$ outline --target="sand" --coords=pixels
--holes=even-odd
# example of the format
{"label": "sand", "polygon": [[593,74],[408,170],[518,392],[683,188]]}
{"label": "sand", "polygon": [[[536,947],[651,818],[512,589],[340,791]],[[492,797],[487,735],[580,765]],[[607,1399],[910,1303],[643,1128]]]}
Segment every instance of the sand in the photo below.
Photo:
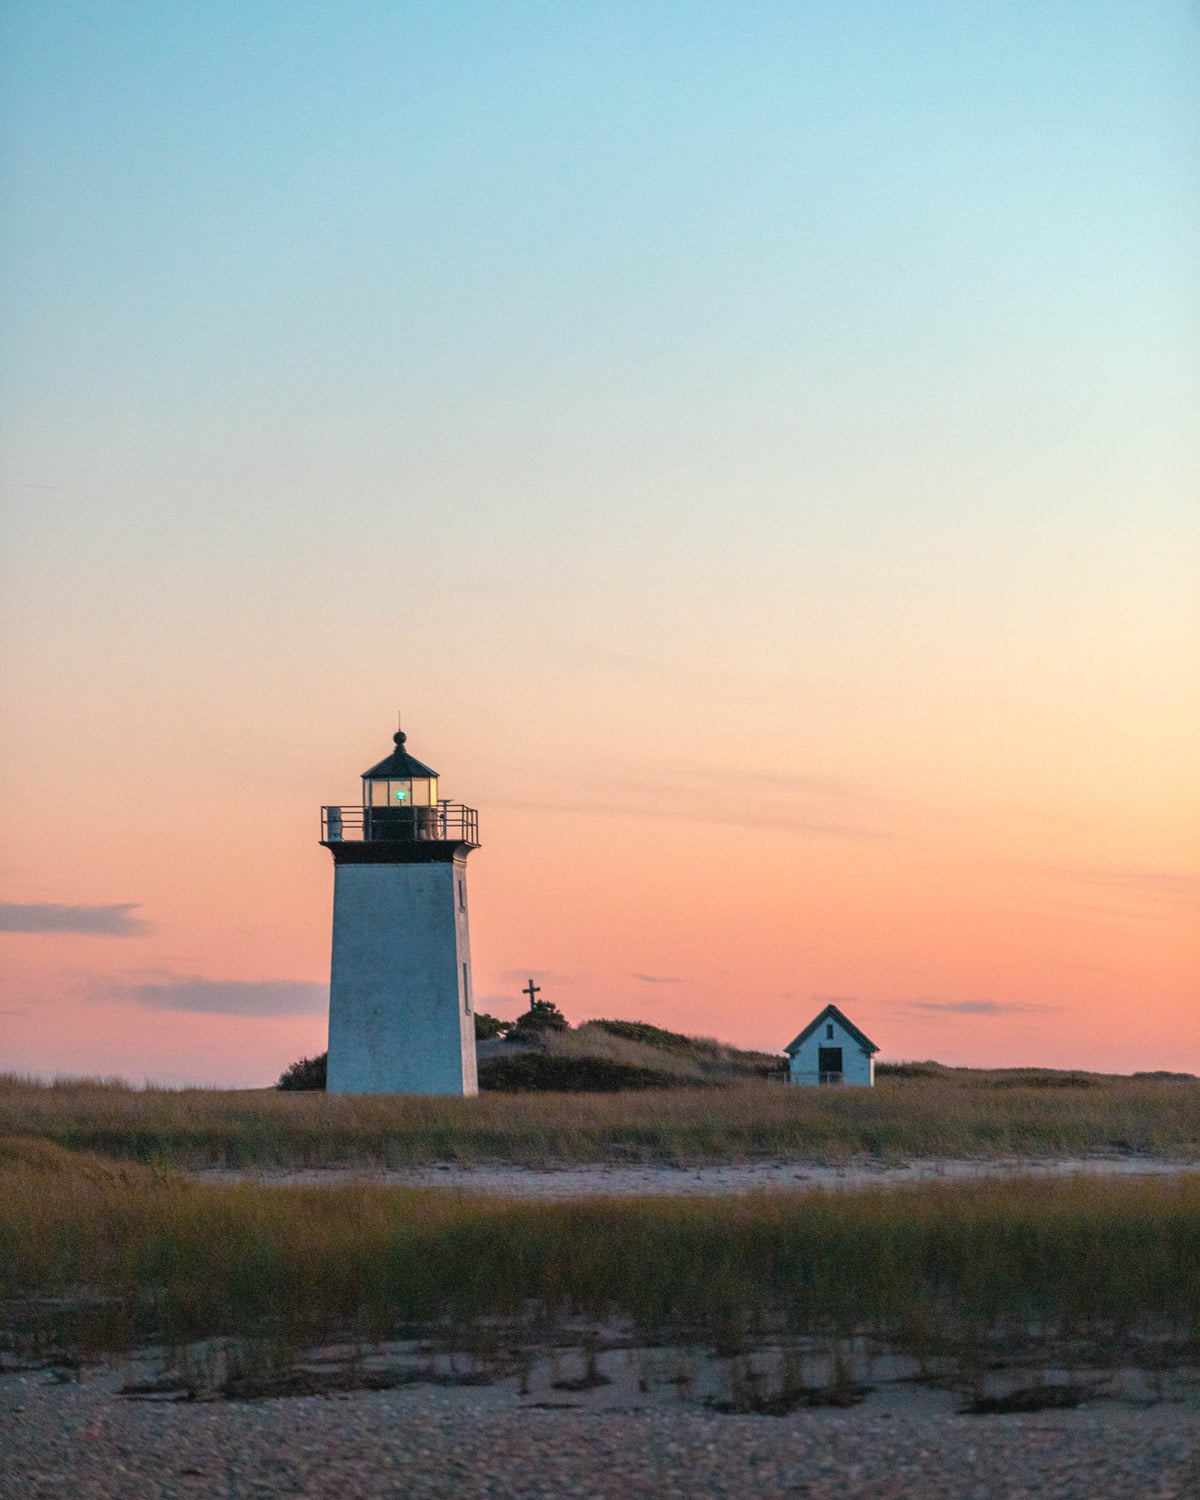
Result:
{"label": "sand", "polygon": [[1020,1500],[1192,1500],[1199,1494],[1195,1408],[1176,1403],[1137,1410],[1113,1406],[978,1418],[918,1403],[891,1409],[869,1403],[847,1411],[800,1411],[784,1417],[715,1414],[682,1404],[641,1410],[590,1410],[569,1400],[555,1410],[525,1405],[505,1389],[451,1390],[424,1387],[332,1397],[296,1397],[247,1402],[135,1402],[119,1397],[120,1375],[101,1371],[64,1385],[44,1373],[0,1378],[0,1500],[251,1500],[295,1496],[364,1500],[680,1500]]}
{"label": "sand", "polygon": [[357,1166],[334,1166],[300,1169],[202,1169],[191,1175],[208,1182],[258,1181],[269,1185],[306,1186],[368,1181],[383,1184],[501,1195],[525,1199],[568,1199],[595,1195],[640,1196],[667,1195],[702,1196],[812,1187],[854,1189],[924,1181],[965,1181],[1002,1180],[1020,1176],[1121,1175],[1170,1175],[1199,1169],[1195,1163],[1134,1156],[992,1160],[917,1160],[894,1166],[863,1160],[842,1166],[776,1160],[753,1164],[723,1164],[690,1166],[574,1164],[534,1167],[495,1163],[409,1167],[388,1169]]}

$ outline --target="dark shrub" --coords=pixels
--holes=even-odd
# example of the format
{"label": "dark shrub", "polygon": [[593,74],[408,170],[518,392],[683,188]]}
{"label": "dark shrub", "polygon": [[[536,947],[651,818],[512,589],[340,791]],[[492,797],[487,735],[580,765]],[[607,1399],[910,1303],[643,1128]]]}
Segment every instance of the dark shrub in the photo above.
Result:
{"label": "dark shrub", "polygon": [[290,1065],[281,1076],[276,1086],[278,1090],[307,1091],[326,1090],[327,1052],[313,1058],[304,1058]]}
{"label": "dark shrub", "polygon": [[520,1016],[508,1034],[513,1040],[519,1034],[547,1030],[563,1031],[569,1029],[568,1023],[558,1008],[551,1001],[540,1001],[535,999],[529,1011]]}
{"label": "dark shrub", "polygon": [[476,1012],[474,1016],[475,1040],[488,1040],[505,1035],[510,1030],[514,1023],[504,1021],[483,1012]]}
{"label": "dark shrub", "polygon": [[649,1069],[596,1057],[562,1057],[535,1052],[489,1059],[480,1063],[478,1073],[480,1090],[514,1092],[537,1091],[568,1092],[613,1092],[682,1086],[696,1086],[698,1080],[678,1078]]}

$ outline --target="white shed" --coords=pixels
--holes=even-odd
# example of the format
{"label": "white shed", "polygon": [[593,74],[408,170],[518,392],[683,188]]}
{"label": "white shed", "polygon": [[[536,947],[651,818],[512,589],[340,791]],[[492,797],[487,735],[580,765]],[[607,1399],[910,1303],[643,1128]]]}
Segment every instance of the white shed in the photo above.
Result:
{"label": "white shed", "polygon": [[833,1004],[828,1004],[784,1050],[790,1056],[789,1083],[798,1085],[841,1084],[874,1086],[874,1055],[879,1048]]}

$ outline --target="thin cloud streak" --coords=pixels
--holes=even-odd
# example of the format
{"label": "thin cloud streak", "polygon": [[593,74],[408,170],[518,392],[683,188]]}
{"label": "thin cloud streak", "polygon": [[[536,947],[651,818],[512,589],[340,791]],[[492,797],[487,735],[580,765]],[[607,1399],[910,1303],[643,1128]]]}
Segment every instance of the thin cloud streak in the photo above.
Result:
{"label": "thin cloud streak", "polygon": [[1012,1003],[967,1000],[963,1001],[912,1001],[903,1003],[900,1009],[977,1016],[991,1016],[1016,1013],[1044,1013],[1059,1009],[1054,1006],[1037,1003]]}
{"label": "thin cloud streak", "polygon": [[997,862],[1009,868],[1017,868],[1048,878],[1065,880],[1115,893],[1124,893],[1187,906],[1200,905],[1200,874],[1175,870],[1129,867],[1093,867],[1004,860]]}
{"label": "thin cloud streak", "polygon": [[1127,868],[1123,869],[1085,869],[1068,867],[1059,869],[1059,873],[1084,883],[1185,904],[1200,904],[1200,875],[1167,870]]}
{"label": "thin cloud streak", "polygon": [[650,984],[681,984],[686,982],[683,978],[668,976],[659,976],[641,973],[634,973],[629,976],[640,982]]}
{"label": "thin cloud streak", "polygon": [[705,765],[684,761],[667,761],[662,767],[674,778],[686,777],[726,786],[730,784],[743,785],[750,783],[803,795],[833,798],[874,806],[883,804],[887,800],[841,778],[803,773],[753,770],[733,765]]}
{"label": "thin cloud streak", "polygon": [[489,805],[519,810],[557,812],[581,815],[644,819],[725,827],[756,828],[810,834],[817,836],[867,842],[913,842],[910,836],[883,830],[841,823],[802,819],[787,815],[764,814],[760,816],[705,814],[689,811],[609,805],[582,805],[574,803],[492,798]]}
{"label": "thin cloud streak", "polygon": [[109,992],[107,998],[126,999],[149,1009],[183,1012],[252,1017],[315,1015],[323,1013],[328,1005],[328,986],[320,983],[299,981],[238,981],[206,979],[200,976],[185,976],[162,982],[148,982],[117,988]]}
{"label": "thin cloud streak", "polygon": [[589,787],[596,787],[598,780],[606,783],[609,790],[618,793],[643,793],[656,797],[690,795],[686,783],[715,787],[723,793],[732,785],[744,790],[751,787],[785,792],[797,796],[833,799],[869,806],[878,806],[885,800],[867,793],[852,784],[836,778],[796,773],[755,771],[735,766],[701,765],[685,761],[659,762],[662,774],[656,779],[648,779],[646,775],[628,776],[588,774],[584,779]]}
{"label": "thin cloud streak", "polygon": [[568,985],[576,982],[569,976],[553,971],[545,971],[533,969],[503,971],[500,976],[503,981],[519,984],[527,983],[531,978],[536,985],[543,982],[558,985]]}
{"label": "thin cloud streak", "polygon": [[142,935],[150,930],[150,924],[131,914],[138,908],[138,903],[119,903],[103,905],[69,905],[49,903],[18,904],[14,903],[0,903],[0,932],[25,933],[69,933],[125,937]]}

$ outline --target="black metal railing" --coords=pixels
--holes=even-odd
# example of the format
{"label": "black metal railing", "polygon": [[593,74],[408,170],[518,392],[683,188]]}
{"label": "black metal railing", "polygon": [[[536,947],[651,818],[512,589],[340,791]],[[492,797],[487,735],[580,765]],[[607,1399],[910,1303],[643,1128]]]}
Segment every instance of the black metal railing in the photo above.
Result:
{"label": "black metal railing", "polygon": [[476,810],[457,803],[442,801],[433,806],[390,807],[326,806],[321,809],[321,843],[334,843],[359,841],[380,842],[445,841],[478,846],[478,814]]}

